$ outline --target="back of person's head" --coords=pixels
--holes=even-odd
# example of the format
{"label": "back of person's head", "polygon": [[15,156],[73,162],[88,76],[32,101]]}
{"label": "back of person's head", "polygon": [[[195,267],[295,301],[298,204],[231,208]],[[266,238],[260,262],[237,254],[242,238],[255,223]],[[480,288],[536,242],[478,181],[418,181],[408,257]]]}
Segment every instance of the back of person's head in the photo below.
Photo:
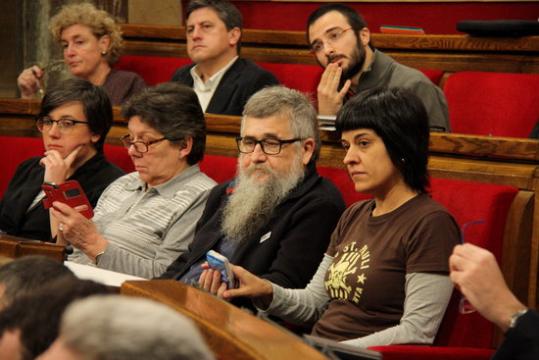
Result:
{"label": "back of person's head", "polygon": [[98,39],[105,35],[110,37],[110,45],[105,55],[108,63],[113,64],[117,61],[123,48],[123,43],[120,26],[108,12],[98,9],[92,3],[77,3],[73,4],[64,5],[58,13],[50,19],[49,28],[53,37],[57,42],[61,42],[61,37],[62,31],[71,26],[76,25],[83,25],[88,27],[96,38]]}
{"label": "back of person's head", "polygon": [[74,278],[74,274],[60,262],[43,256],[25,256],[17,259],[0,267],[0,309],[14,302],[18,298],[30,294],[40,288],[47,286],[49,282],[54,281],[64,276]]}
{"label": "back of person's head", "polygon": [[[333,11],[339,12],[341,14],[346,18],[350,26],[354,31],[355,35],[362,29],[368,26],[361,14],[350,7],[342,4],[329,4],[321,6],[310,14],[307,21],[307,26],[306,33],[308,37],[310,26],[320,18],[326,14]],[[310,42],[310,38],[306,40]]]}
{"label": "back of person's head", "polygon": [[59,341],[69,350],[82,354],[88,359],[113,360],[141,360],[145,359],[168,360],[212,359],[214,358],[199,332],[192,322],[177,312],[165,305],[145,299],[110,295],[112,296],[95,296],[75,302],[69,306],[62,318]]}
{"label": "back of person's head", "polygon": [[206,143],[206,122],[195,91],[190,87],[173,82],[169,82],[145,89],[132,97],[122,106],[122,115],[128,120],[134,116],[139,116],[142,122],[158,131],[170,141],[181,146],[189,137],[193,139],[193,145],[191,151],[187,157],[187,161],[190,166],[202,160]]}
{"label": "back of person's head", "polygon": [[20,331],[21,355],[22,360],[34,358],[43,352],[51,345],[58,335],[61,316],[68,305],[75,300],[97,294],[110,294],[110,290],[106,286],[87,280],[81,280],[69,277],[63,277],[49,283],[47,287],[41,288],[30,294],[19,298],[13,303],[0,312],[0,337],[7,331]]}
{"label": "back of person's head", "polygon": [[313,155],[312,160],[317,160],[319,155],[321,142],[319,128],[317,120],[317,114],[310,100],[301,92],[281,86],[271,86],[263,89],[254,94],[247,102],[243,110],[242,128],[245,117],[262,119],[274,116],[285,116],[288,120],[293,136],[302,139],[311,138],[315,140],[315,149]]}
{"label": "back of person's head", "polygon": [[[224,0],[191,0],[187,6],[186,15],[187,19],[193,11],[204,8],[209,8],[213,10],[224,24],[227,30],[229,31],[235,28],[243,29],[243,20],[241,12],[237,8],[236,6],[229,2]],[[241,39],[236,43],[236,48],[239,54],[241,47]]]}
{"label": "back of person's head", "polygon": [[102,152],[104,143],[107,135],[113,123],[113,115],[111,102],[105,90],[101,86],[96,86],[85,80],[77,78],[72,78],[59,83],[48,88],[42,101],[39,113],[37,118],[48,116],[51,111],[61,106],[71,102],[81,102],[91,133],[101,136],[95,145],[97,152]]}
{"label": "back of person's head", "polygon": [[336,128],[339,133],[359,129],[371,129],[382,139],[393,164],[400,171],[406,184],[411,188],[419,192],[425,192],[429,183],[427,166],[428,158],[429,133],[428,116],[422,101],[410,90],[399,88],[379,88],[359,93],[346,103],[337,115]]}

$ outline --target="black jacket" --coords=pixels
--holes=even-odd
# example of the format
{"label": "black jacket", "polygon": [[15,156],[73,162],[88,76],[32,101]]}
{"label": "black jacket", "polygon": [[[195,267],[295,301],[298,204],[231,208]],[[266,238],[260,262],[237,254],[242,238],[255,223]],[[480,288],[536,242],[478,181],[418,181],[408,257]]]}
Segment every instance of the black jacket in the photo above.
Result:
{"label": "black jacket", "polygon": [[[278,84],[278,81],[273,74],[261,68],[251,61],[243,58],[238,58],[230,68],[226,72],[219,83],[217,88],[206,109],[206,113],[222,114],[229,115],[241,115],[245,104],[250,97],[252,95],[264,87]],[[176,81],[182,84],[192,87],[194,82],[190,72],[191,68],[196,64],[191,64],[182,67],[176,71],[171,80]]]}
{"label": "black jacket", "polygon": [[[44,209],[41,202],[27,213],[27,211],[32,202],[41,190],[44,177],[44,168],[38,164],[42,157],[34,157],[23,162],[17,169],[0,203],[0,230],[11,235],[45,241],[51,241],[49,211]],[[70,178],[79,182],[94,208],[103,190],[112,182],[123,174],[122,170],[111,164],[105,159],[104,155],[98,153],[79,168]]]}
{"label": "black jacket", "polygon": [[[287,288],[304,288],[316,270],[329,243],[330,237],[345,207],[341,194],[331,182],[319,176],[313,166],[310,166],[305,178],[275,210],[271,220],[255,236],[239,245],[230,260],[232,264],[240,265],[255,274]],[[206,252],[213,248],[223,236],[220,229],[222,210],[228,199],[227,191],[233,182],[228,182],[215,187],[211,192],[202,216],[198,223],[194,239],[188,250],[172,263],[162,277],[178,279],[189,270],[191,266],[205,256]],[[261,237],[271,231],[271,236],[261,243]]]}
{"label": "black jacket", "polygon": [[501,346],[492,358],[494,360],[535,360],[539,359],[539,312],[530,309],[526,314],[522,315],[518,320],[516,327],[508,330],[505,335],[505,339]]}

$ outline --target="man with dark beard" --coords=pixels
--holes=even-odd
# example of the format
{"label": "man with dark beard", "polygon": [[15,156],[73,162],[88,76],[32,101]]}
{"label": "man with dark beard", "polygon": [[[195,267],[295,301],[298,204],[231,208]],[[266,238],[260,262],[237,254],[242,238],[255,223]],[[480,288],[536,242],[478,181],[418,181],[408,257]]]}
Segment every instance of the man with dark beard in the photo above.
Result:
{"label": "man with dark beard", "polygon": [[344,208],[342,197],[333,184],[317,175],[315,164],[319,154],[320,142],[315,110],[306,97],[297,91],[278,86],[263,89],[251,97],[245,106],[241,127],[241,136],[237,138],[239,153],[237,177],[232,181],[216,186],[211,192],[202,216],[198,223],[194,239],[187,252],[181,255],[166,271],[162,278],[174,278],[189,284],[198,285],[206,253],[212,249],[226,256],[232,263],[240,265],[259,276],[285,287],[305,286],[314,273],[327,247],[332,232]]}
{"label": "man with dark beard", "polygon": [[429,124],[432,131],[450,131],[447,103],[441,89],[436,86],[421,72],[398,63],[388,56],[372,47],[370,40],[370,32],[364,19],[350,7],[339,4],[331,4],[320,7],[308,17],[307,27],[308,41],[312,51],[320,65],[325,68],[318,86],[317,93],[319,115],[334,116],[348,98],[364,90],[380,87],[399,87],[406,88],[412,91],[421,99],[427,110],[429,117]]}

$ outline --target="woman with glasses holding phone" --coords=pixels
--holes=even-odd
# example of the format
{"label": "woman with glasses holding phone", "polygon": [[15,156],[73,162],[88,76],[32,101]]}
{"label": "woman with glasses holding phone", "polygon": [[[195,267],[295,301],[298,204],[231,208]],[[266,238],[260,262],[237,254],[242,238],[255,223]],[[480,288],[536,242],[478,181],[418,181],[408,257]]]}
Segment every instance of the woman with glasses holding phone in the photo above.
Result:
{"label": "woman with glasses holding phone", "polygon": [[210,190],[216,183],[200,171],[198,164],[203,158],[206,134],[204,116],[195,93],[191,88],[175,83],[165,83],[152,88],[147,88],[124,104],[123,115],[128,121],[128,134],[121,138],[133,162],[136,171],[126,175],[115,181],[104,191],[94,211],[94,219],[88,220],[74,209],[63,203],[55,202],[51,211],[59,223],[59,243],[69,243],[76,249],[69,260],[84,264],[93,264],[101,268],[147,278],[160,276],[172,262],[187,249],[193,238],[196,224],[202,213]]}
{"label": "woman with glasses holding phone", "polygon": [[41,201],[45,196],[40,186],[44,183],[61,184],[70,179],[77,180],[84,190],[92,206],[95,206],[100,195],[108,185],[123,174],[122,170],[111,164],[105,158],[103,152],[104,141],[113,121],[111,102],[103,89],[81,79],[70,79],[50,89],[42,101],[40,110],[36,120],[36,125],[42,136],[45,151],[44,156],[28,159],[19,166],[0,203],[0,230],[11,235],[51,242],[56,235],[56,226],[49,216],[49,211],[44,208]]}

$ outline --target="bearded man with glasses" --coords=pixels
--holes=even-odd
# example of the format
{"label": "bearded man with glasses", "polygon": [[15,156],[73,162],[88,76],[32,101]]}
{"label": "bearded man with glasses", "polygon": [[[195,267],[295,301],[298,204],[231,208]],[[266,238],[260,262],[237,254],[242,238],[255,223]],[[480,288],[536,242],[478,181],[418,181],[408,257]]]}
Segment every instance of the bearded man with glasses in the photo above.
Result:
{"label": "bearded man with glasses", "polygon": [[101,194],[108,185],[123,174],[123,171],[108,162],[103,153],[104,141],[113,121],[111,102],[103,89],[81,79],[71,79],[59,84],[55,87],[48,90],[42,102],[36,121],[36,125],[42,136],[45,151],[43,155],[26,160],[17,169],[0,203],[0,230],[11,235],[51,242],[56,237],[58,225],[43,206],[42,201],[45,195],[40,186],[45,182],[59,185],[68,180],[77,180],[85,192],[92,206],[95,206]]}
{"label": "bearded man with glasses", "polygon": [[[330,182],[318,176],[315,165],[320,149],[320,140],[315,110],[306,97],[297,91],[281,87],[268,87],[253,95],[246,104],[241,125],[241,136],[237,138],[239,153],[237,175],[232,181],[219,185],[212,190],[189,251],[180,256],[167,270],[163,277],[175,279],[198,286],[207,274],[202,267],[207,251],[214,250],[224,255],[235,264],[239,264],[260,276],[286,287],[303,286],[310,280],[328,244],[330,236],[344,207],[344,203],[338,190]],[[210,276],[221,276],[217,271]]]}
{"label": "bearded man with glasses", "polygon": [[350,7],[339,4],[328,4],[320,7],[309,16],[307,23],[307,39],[314,55],[321,66],[325,68],[317,89],[318,109],[320,115],[334,117],[345,102],[354,95],[362,91],[380,87],[399,87],[409,89],[422,100],[429,117],[429,124],[431,131],[450,131],[447,103],[444,95],[440,88],[434,85],[422,72],[398,63],[389,56],[374,48],[371,42],[369,29],[363,17]]}

